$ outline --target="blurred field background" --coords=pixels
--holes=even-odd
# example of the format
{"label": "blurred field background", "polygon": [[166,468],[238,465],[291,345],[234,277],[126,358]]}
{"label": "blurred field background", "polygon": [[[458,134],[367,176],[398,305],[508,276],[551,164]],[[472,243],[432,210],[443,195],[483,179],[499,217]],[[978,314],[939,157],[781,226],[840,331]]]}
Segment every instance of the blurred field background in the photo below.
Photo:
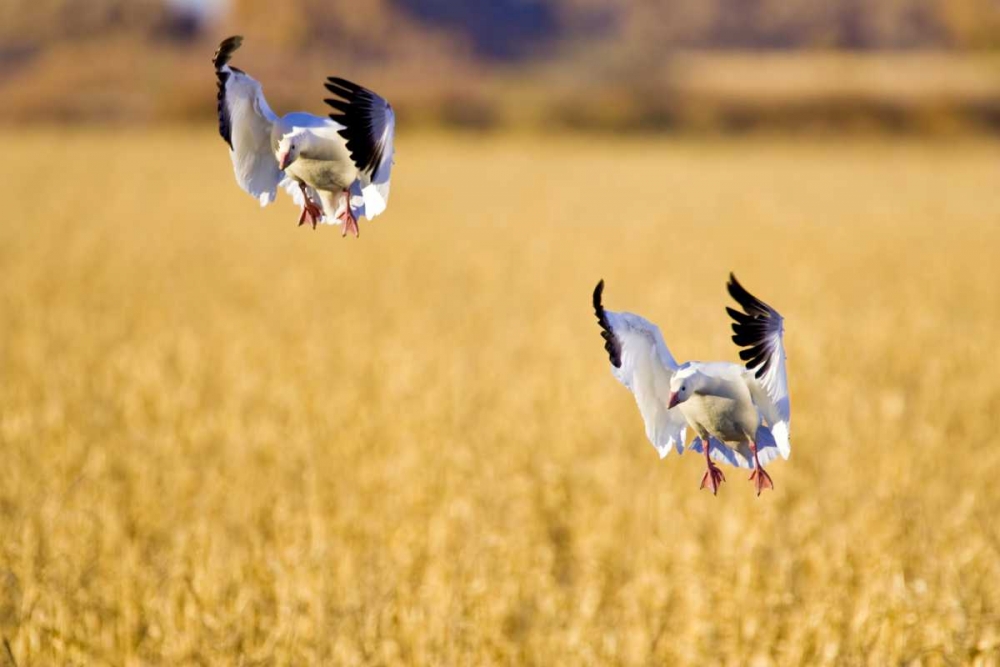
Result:
{"label": "blurred field background", "polygon": [[821,3],[805,0],[413,0],[287,0],[279,6],[268,0],[3,0],[0,13],[0,121],[27,123],[59,121],[113,124],[176,121],[202,124],[214,111],[204,102],[215,90],[205,64],[223,35],[245,34],[248,46],[237,57],[241,67],[261,78],[274,108],[323,111],[321,82],[332,73],[364,81],[377,90],[388,90],[406,128],[441,125],[482,130],[511,128],[743,133],[747,132],[953,134],[1000,130],[1000,4],[995,0],[831,0]]}
{"label": "blurred field background", "polygon": [[[8,0],[0,15],[0,485],[0,665],[274,664],[413,665],[922,665],[1000,665],[1000,452],[998,448],[1000,288],[1000,145],[997,141],[996,3],[830,3],[815,17],[807,3],[490,3],[381,2],[341,5],[300,29],[314,3],[299,0],[280,16],[249,0],[222,5]],[[703,462],[691,454],[658,461],[630,395],[611,377],[589,301],[595,282],[604,277],[609,308],[639,312],[658,323],[677,358],[731,359],[724,282],[729,270],[785,315],[793,409],[793,458],[769,467],[778,489],[759,498],[735,469],[717,497],[697,490]],[[322,110],[311,84],[334,72],[368,82],[395,102],[400,122],[391,206],[356,239],[295,227],[298,212],[284,197],[265,210],[238,189],[214,121],[215,93],[209,58],[220,35],[247,35],[236,62],[260,79],[276,109]]]}

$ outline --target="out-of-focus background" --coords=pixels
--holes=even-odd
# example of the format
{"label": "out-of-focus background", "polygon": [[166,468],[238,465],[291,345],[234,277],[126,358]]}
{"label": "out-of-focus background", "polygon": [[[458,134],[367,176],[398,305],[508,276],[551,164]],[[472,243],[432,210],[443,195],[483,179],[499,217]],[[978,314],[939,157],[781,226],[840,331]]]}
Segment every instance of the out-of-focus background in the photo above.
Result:
{"label": "out-of-focus background", "polygon": [[0,121],[132,123],[205,120],[210,111],[203,102],[213,83],[205,75],[205,56],[226,33],[246,34],[250,47],[239,60],[267,84],[267,93],[277,108],[319,107],[319,90],[310,98],[307,85],[335,72],[390,91],[409,128],[419,123],[480,128],[503,128],[511,126],[740,132],[756,130],[868,131],[953,133],[958,130],[995,130],[1000,124],[1000,63],[994,50],[1000,42],[1000,10],[995,0],[835,0],[819,3],[802,0],[610,0],[498,0],[494,2],[448,2],[440,0],[290,0],[278,6],[264,0],[5,0],[0,12]]}
{"label": "out-of-focus background", "polygon": [[[0,666],[193,664],[248,665],[1000,665],[1000,380],[1000,224],[1000,4],[995,0],[747,0],[243,1],[0,0]],[[731,469],[717,498],[697,489],[704,462],[690,453],[657,459],[630,394],[613,379],[589,301],[602,277],[609,309],[637,311],[659,324],[676,358],[733,359],[724,285],[729,270],[784,315],[792,400],[792,457],[768,466],[777,488],[755,498],[745,472]],[[324,112],[322,78],[334,74],[361,81],[391,99],[399,115],[389,210],[345,241],[334,228],[296,228],[297,210],[284,195],[264,210],[237,187],[217,122],[212,54],[222,36],[247,36],[233,62],[260,80],[274,110]]]}

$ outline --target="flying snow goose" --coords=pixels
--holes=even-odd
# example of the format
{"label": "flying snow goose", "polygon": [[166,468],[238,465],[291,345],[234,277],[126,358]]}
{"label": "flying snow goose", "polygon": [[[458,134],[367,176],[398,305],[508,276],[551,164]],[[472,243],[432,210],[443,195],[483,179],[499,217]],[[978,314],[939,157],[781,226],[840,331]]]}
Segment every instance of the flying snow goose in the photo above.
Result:
{"label": "flying snow goose", "polygon": [[218,113],[220,134],[229,146],[236,179],[241,188],[258,199],[263,207],[275,199],[277,187],[282,186],[302,208],[298,225],[324,223],[344,225],[343,236],[350,232],[358,236],[358,217],[372,218],[386,209],[394,154],[393,141],[395,118],[388,102],[370,90],[341,78],[329,77],[324,86],[337,97],[323,100],[336,111],[327,118],[297,111],[279,117],[271,110],[257,81],[241,70],[228,64],[233,54],[241,45],[242,37],[234,36],[223,40],[213,58],[218,82]]}
{"label": "flying snow goose", "polygon": [[644,422],[647,436],[663,459],[673,448],[683,454],[686,428],[690,426],[697,435],[690,448],[705,454],[707,468],[699,488],[710,487],[714,495],[726,477],[712,459],[753,470],[750,476],[758,493],[774,484],[763,466],[780,454],[786,460],[790,454],[789,430],[790,406],[783,345],[783,320],[778,312],[748,292],[731,273],[726,289],[743,309],[726,308],[733,321],[734,341],[741,349],[739,355],[745,364],[691,361],[678,365],[670,353],[657,326],[636,314],[605,311],[602,302],[604,280],[598,282],[593,295],[593,304],[615,377],[633,393]]}

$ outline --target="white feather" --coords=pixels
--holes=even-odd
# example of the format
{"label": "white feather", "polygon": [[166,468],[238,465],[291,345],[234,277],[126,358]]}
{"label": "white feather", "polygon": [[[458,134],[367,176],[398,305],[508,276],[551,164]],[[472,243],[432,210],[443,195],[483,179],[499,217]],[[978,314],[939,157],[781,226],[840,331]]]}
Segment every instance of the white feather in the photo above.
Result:
{"label": "white feather", "polygon": [[283,176],[271,146],[271,129],[277,119],[264,98],[260,84],[251,77],[226,65],[222,69],[228,76],[225,86],[225,101],[229,116],[231,145],[230,154],[237,182],[243,190],[257,198],[262,207],[275,200],[277,187]]}
{"label": "white feather", "polygon": [[[710,456],[713,461],[730,465],[737,468],[754,469],[754,464],[752,458],[746,456],[739,450],[724,445],[714,437],[710,437]],[[779,450],[769,429],[761,424],[756,434],[755,441],[761,465],[765,466],[780,456]],[[698,435],[687,448],[699,454],[704,454],[702,438]]]}
{"label": "white feather", "polygon": [[[362,188],[363,210],[363,215],[370,219],[382,213],[387,208],[387,202],[380,191],[378,186],[374,184],[370,184]],[[388,191],[388,183],[385,183],[386,195]]]}
{"label": "white feather", "polygon": [[679,411],[667,409],[670,380],[676,370],[677,365],[665,344],[658,328],[643,318],[629,313],[617,313],[605,311],[609,323],[615,336],[621,344],[621,367],[612,369],[615,377],[632,392],[644,421],[646,434],[662,460],[674,448],[679,454],[683,453],[686,430],[686,422]]}
{"label": "white feather", "polygon": [[[242,37],[234,36],[222,42],[213,62],[223,88],[220,92],[220,131],[229,144],[234,172],[238,185],[265,206],[275,199],[277,187],[282,187],[301,208],[306,204],[300,183],[306,184],[306,193],[310,200],[322,208],[323,214],[317,223],[339,225],[343,222],[337,219],[349,206],[354,218],[373,218],[386,210],[389,193],[389,178],[394,156],[394,113],[386,101],[370,91],[345,81],[336,94],[353,104],[352,122],[367,123],[363,130],[372,135],[377,132],[373,148],[383,157],[372,168],[360,171],[340,132],[349,128],[331,118],[294,111],[279,118],[271,109],[264,97],[260,83],[245,73],[226,64],[242,42]],[[372,115],[357,114],[358,105],[381,110]],[[280,169],[277,153],[288,159],[287,174]],[[345,186],[350,194],[344,195]]]}
{"label": "white feather", "polygon": [[[756,380],[752,371],[739,364],[724,362],[688,362],[679,366],[669,351],[658,327],[638,315],[606,311],[601,303],[603,283],[595,290],[594,303],[601,326],[613,335],[608,347],[614,360],[615,344],[620,348],[620,367],[611,366],[614,376],[633,393],[646,427],[646,435],[663,458],[673,447],[682,453],[686,427],[691,426],[697,433],[689,448],[704,454],[703,443],[697,432],[714,434],[709,439],[709,455],[712,460],[743,468],[754,468],[750,436],[762,466],[780,456],[789,458],[790,446],[788,434],[789,408],[783,351],[780,347],[780,335],[776,341],[781,363],[773,363],[761,381]],[[671,383],[677,388],[696,375],[703,378],[695,401],[681,403],[673,409],[667,409],[671,394]],[[736,433],[730,419],[738,419]]]}

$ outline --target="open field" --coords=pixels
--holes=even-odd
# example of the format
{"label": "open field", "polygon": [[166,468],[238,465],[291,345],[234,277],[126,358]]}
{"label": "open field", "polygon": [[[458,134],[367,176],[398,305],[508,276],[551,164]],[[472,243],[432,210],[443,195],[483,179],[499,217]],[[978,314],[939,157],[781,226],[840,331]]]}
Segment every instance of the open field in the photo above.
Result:
{"label": "open field", "polygon": [[[19,665],[106,664],[646,665],[651,664],[1000,664],[1000,353],[1000,145],[983,140],[948,144],[711,142],[650,140],[404,137],[399,146],[391,207],[355,241],[332,229],[295,229],[296,210],[285,198],[263,211],[235,186],[221,139],[207,132],[107,133],[2,134],[0,188],[0,629]],[[728,270],[786,315],[793,412],[793,457],[769,467],[778,489],[759,498],[735,469],[717,498],[697,490],[703,463],[694,454],[657,461],[630,394],[612,379],[588,300],[596,280],[606,278],[608,307],[635,310],[659,322],[676,357],[736,359],[724,310]]]}

